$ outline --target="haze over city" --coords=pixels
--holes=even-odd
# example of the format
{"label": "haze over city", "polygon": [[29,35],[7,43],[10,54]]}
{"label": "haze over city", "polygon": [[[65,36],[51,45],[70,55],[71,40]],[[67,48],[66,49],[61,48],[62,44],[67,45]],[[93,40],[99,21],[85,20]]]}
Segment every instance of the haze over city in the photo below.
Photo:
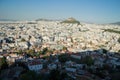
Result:
{"label": "haze over city", "polygon": [[65,19],[69,17],[73,17],[79,20],[80,21],[90,22],[95,23],[108,23],[119,22],[120,20],[120,0],[0,0],[0,19],[4,19],[21,20],[34,20],[39,18],[52,19]]}

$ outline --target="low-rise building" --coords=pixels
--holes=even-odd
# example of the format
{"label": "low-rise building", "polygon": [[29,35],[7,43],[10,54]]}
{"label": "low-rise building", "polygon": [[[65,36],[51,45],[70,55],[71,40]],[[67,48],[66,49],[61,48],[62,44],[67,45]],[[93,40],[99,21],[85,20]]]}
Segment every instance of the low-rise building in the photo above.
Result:
{"label": "low-rise building", "polygon": [[71,56],[72,58],[81,59],[81,55],[77,54],[72,54]]}
{"label": "low-rise building", "polygon": [[27,65],[30,71],[31,70],[38,71],[42,69],[43,67],[43,65],[40,60],[30,60],[32,61],[28,61],[27,64]]}
{"label": "low-rise building", "polygon": [[52,70],[57,68],[57,65],[52,63],[53,64],[49,64],[48,66],[48,69]]}
{"label": "low-rise building", "polygon": [[76,72],[76,68],[65,68],[66,71],[71,72]]}

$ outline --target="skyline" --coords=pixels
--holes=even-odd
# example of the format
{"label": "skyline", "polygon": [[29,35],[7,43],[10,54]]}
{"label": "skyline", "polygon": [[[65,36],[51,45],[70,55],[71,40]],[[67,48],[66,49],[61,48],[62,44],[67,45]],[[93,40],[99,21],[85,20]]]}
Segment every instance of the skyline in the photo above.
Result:
{"label": "skyline", "polygon": [[65,19],[71,17],[73,17],[80,21],[96,23],[109,23],[116,22],[120,21],[120,5],[120,0],[0,0],[0,19],[5,19],[22,20],[35,20],[40,18],[51,19]]}

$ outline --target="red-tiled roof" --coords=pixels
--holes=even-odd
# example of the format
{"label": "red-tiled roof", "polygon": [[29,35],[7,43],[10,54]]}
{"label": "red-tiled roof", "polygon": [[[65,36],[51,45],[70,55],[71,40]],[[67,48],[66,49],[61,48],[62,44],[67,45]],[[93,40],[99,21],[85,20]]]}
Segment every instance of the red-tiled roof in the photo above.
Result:
{"label": "red-tiled roof", "polygon": [[33,60],[27,63],[32,66],[33,65],[37,65],[41,64],[41,61],[37,60]]}

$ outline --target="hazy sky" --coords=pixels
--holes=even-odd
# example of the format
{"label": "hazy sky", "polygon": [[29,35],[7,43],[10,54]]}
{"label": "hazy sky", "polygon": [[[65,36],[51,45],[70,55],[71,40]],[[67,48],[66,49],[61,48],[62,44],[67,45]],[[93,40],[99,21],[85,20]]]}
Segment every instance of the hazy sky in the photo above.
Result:
{"label": "hazy sky", "polygon": [[65,19],[69,17],[73,17],[81,21],[91,22],[98,23],[104,23],[115,22],[120,21],[120,0],[0,0],[0,19],[6,19],[23,20],[34,20],[39,18],[56,19]]}

